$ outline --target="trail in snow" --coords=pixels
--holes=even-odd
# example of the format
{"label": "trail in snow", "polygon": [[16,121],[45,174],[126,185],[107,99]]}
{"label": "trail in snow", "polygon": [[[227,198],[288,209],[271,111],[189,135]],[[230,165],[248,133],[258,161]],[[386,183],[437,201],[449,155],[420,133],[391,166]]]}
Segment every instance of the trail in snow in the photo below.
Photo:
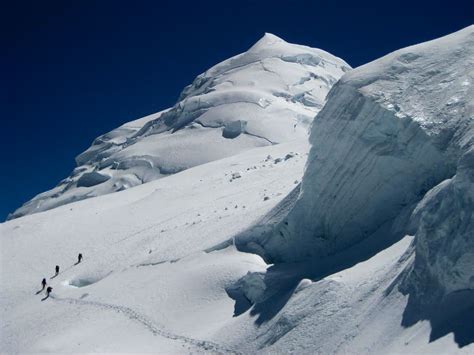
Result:
{"label": "trail in snow", "polygon": [[207,352],[210,351],[223,354],[239,354],[239,352],[210,341],[196,339],[172,333],[166,330],[161,326],[160,326],[144,315],[128,307],[124,306],[110,304],[94,301],[88,301],[71,298],[59,298],[51,294],[50,298],[56,301],[69,303],[75,305],[82,305],[100,308],[102,309],[114,311],[117,313],[125,315],[128,318],[141,324],[150,331],[154,336],[158,335],[168,339],[181,341],[188,344],[199,348]]}

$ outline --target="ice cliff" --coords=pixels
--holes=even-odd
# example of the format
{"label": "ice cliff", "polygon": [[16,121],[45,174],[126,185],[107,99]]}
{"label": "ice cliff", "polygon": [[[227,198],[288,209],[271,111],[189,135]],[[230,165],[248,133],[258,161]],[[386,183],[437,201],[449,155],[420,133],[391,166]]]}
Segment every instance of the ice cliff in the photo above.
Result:
{"label": "ice cliff", "polygon": [[264,255],[272,261],[298,261],[314,258],[322,259],[347,250],[362,242],[388,244],[408,234],[415,235],[415,262],[409,279],[422,278],[423,282],[413,282],[421,288],[432,284],[442,294],[474,287],[474,237],[473,233],[474,161],[474,25],[442,38],[396,51],[382,58],[346,73],[329,92],[327,102],[315,119],[310,136],[312,146],[298,199],[288,216],[260,240]]}

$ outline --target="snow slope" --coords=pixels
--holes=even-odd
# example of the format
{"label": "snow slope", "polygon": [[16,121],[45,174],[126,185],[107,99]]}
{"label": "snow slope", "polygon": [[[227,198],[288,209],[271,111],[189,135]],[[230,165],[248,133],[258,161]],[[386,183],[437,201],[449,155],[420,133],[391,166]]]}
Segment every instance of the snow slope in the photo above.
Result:
{"label": "snow slope", "polygon": [[[234,302],[225,291],[249,271],[264,271],[267,265],[256,255],[239,252],[232,244],[232,238],[264,215],[295,186],[295,180],[301,178],[308,147],[306,142],[293,142],[251,150],[230,158],[202,165],[125,191],[76,202],[44,212],[9,221],[0,225],[1,245],[1,282],[4,287],[0,295],[2,318],[0,333],[0,352],[69,352],[114,351],[196,352],[208,350],[226,353],[229,347],[213,335],[227,322],[232,321]],[[44,276],[53,288],[53,297],[42,302],[45,293],[35,294]],[[82,264],[74,265],[78,252],[84,253]],[[58,277],[52,278],[55,264],[62,266]]]}
{"label": "snow slope", "polygon": [[97,138],[90,148],[76,158],[77,168],[53,189],[37,196],[9,216],[13,218],[54,208],[71,202],[122,190],[172,174],[200,164],[230,156],[248,149],[299,139],[306,140],[309,123],[322,106],[326,95],[330,88],[349,67],[344,61],[322,50],[288,43],[271,34],[266,34],[246,52],[219,63],[202,74],[183,90],[174,107],[128,123]]}
{"label": "snow slope", "polygon": [[[474,300],[472,287],[472,226],[474,166],[472,142],[472,56],[474,26],[438,40],[403,49],[346,74],[330,92],[327,102],[313,125],[307,167],[308,142],[299,138],[276,145],[258,147],[188,169],[127,190],[83,200],[0,224],[1,292],[0,352],[99,352],[324,354],[341,353],[398,354],[403,353],[448,354],[474,353]],[[41,278],[52,276],[55,264],[62,266],[59,276],[47,280],[54,290],[47,300],[39,289]],[[93,175],[83,179],[83,185],[101,178]],[[79,251],[85,256],[83,262],[74,266]],[[396,87],[409,81],[403,91]]]}
{"label": "snow slope", "polygon": [[[413,259],[413,237],[409,236],[372,257],[347,264],[347,254],[336,258],[329,264],[288,264],[268,265],[256,254],[240,252],[235,245],[238,238],[258,229],[264,219],[287,215],[283,202],[302,176],[308,147],[306,143],[297,141],[251,150],[232,157],[202,165],[128,190],[73,203],[44,212],[9,221],[0,225],[1,247],[1,282],[4,286],[0,298],[2,321],[0,325],[0,351],[7,353],[30,352],[61,352],[264,353],[442,353],[474,350],[472,345],[459,349],[451,333],[430,342],[430,323],[423,320],[409,327],[402,326],[403,313],[409,298],[392,287]],[[49,299],[39,291],[41,278],[46,276],[54,291]],[[62,267],[59,276],[52,278],[55,263]],[[74,265],[78,251],[85,256],[81,264]]]}

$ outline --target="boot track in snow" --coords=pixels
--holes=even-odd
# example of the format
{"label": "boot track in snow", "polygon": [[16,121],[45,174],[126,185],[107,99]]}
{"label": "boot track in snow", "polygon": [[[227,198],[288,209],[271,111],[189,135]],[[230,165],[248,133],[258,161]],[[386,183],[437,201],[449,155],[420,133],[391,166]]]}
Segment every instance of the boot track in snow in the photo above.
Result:
{"label": "boot track in snow", "polygon": [[163,327],[159,326],[147,317],[144,315],[137,312],[129,307],[104,303],[93,301],[87,301],[70,298],[59,298],[51,295],[50,297],[56,301],[69,303],[70,304],[90,306],[113,311],[117,313],[125,315],[128,318],[141,324],[156,336],[157,335],[173,340],[178,340],[201,349],[209,353],[209,351],[221,354],[239,354],[239,352],[210,341],[204,340],[200,340],[172,333],[163,329]]}

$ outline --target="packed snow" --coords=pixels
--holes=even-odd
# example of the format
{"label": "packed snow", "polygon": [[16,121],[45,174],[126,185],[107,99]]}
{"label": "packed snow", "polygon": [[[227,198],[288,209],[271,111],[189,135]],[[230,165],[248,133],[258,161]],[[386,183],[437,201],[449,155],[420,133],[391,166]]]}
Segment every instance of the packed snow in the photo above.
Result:
{"label": "packed snow", "polygon": [[[30,210],[35,200],[13,219],[0,225],[2,321],[0,325],[0,353],[55,352],[256,353],[333,354],[474,353],[474,246],[473,242],[474,178],[474,112],[473,107],[474,30],[473,26],[434,41],[402,49],[347,73],[331,88],[326,103],[318,90],[303,95],[287,86],[282,96],[280,79],[305,85],[323,80],[307,72],[335,67],[338,74],[324,72],[335,80],[349,67],[325,52],[290,44],[268,34],[248,51],[210,69],[184,90],[178,104],[169,110],[129,123],[97,139],[96,143],[78,158],[79,165],[70,179],[70,195],[59,187],[43,195],[41,213]],[[292,123],[301,113],[319,112],[318,102],[323,108],[313,121],[309,143],[304,135],[311,118]],[[254,116],[243,119],[235,102],[253,100]],[[43,276],[53,289],[49,298],[40,287]],[[262,106],[273,113],[267,120],[259,113]],[[54,277],[54,265],[61,265],[60,273]],[[235,86],[248,88],[235,95]],[[249,84],[261,76],[260,85]],[[202,100],[212,96],[212,105]],[[77,264],[78,252],[85,258]],[[256,97],[249,86],[260,92]]]}
{"label": "packed snow", "polygon": [[90,148],[76,158],[77,168],[54,188],[37,196],[11,214],[10,218],[43,211],[72,202],[130,188],[201,164],[231,156],[252,148],[271,145],[297,139],[306,140],[309,126],[315,114],[319,111],[330,88],[351,67],[342,60],[322,50],[288,43],[272,34],[266,34],[246,52],[219,63],[202,74],[183,90],[177,103],[170,109],[127,123],[116,129],[97,138]]}

